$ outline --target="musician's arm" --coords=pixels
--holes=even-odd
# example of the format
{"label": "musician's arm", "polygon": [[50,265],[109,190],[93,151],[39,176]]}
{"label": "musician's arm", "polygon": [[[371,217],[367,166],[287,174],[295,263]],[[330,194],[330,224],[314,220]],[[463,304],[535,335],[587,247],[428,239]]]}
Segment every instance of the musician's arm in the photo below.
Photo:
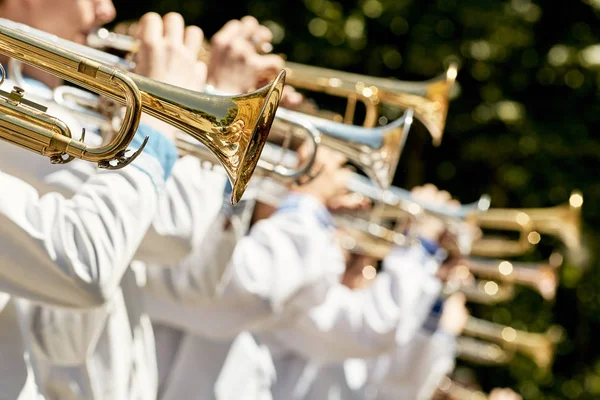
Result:
{"label": "musician's arm", "polygon": [[30,185],[5,174],[0,175],[0,236],[0,290],[34,300],[60,305],[76,307],[88,307],[103,304],[115,291],[124,272],[155,214],[158,194],[170,172],[177,155],[174,145],[158,132],[140,128],[131,147],[139,146],[146,135],[150,136],[150,140],[143,154],[138,157],[131,166],[118,171],[108,171],[94,174],[70,200],[54,192],[41,197]]}
{"label": "musician's arm", "polygon": [[443,377],[453,371],[455,363],[456,345],[455,336],[441,330],[431,331],[424,329],[417,333],[413,340],[406,344],[398,347],[389,354],[380,357],[370,365],[367,385],[370,393],[378,393],[374,400],[382,400],[404,398],[409,399],[423,400],[432,398]]}
{"label": "musician's arm", "polygon": [[[338,278],[344,267],[344,261],[341,253],[334,243],[334,232],[331,226],[331,217],[325,207],[309,195],[292,195],[283,201],[280,210],[270,217],[257,223],[236,245],[230,260],[221,267],[218,260],[211,256],[210,249],[201,250],[173,270],[150,269],[147,288],[152,298],[160,298],[158,305],[150,302],[149,313],[155,321],[201,335],[234,336],[243,330],[260,329],[265,325],[285,316],[296,307],[314,306],[322,302],[327,287]],[[332,271],[332,265],[338,265],[338,271],[328,276],[325,271]],[[220,251],[212,241],[213,250]]]}
{"label": "musician's arm", "polygon": [[290,326],[272,333],[279,342],[303,357],[322,362],[338,362],[350,358],[362,358],[375,357],[391,350],[399,344],[408,342],[418,330],[427,314],[417,311],[425,304],[431,305],[439,294],[440,282],[424,269],[424,265],[430,261],[430,257],[422,247],[416,246],[407,250],[401,259],[396,261],[394,266],[379,274],[370,286],[361,290],[352,290],[338,283],[329,285],[325,299],[321,304],[301,314]]}
{"label": "musician's arm", "polygon": [[220,170],[214,170],[202,167],[200,159],[190,156],[181,158],[176,162],[170,179],[166,182],[164,195],[160,196],[156,215],[152,224],[140,246],[135,256],[136,260],[164,267],[173,267],[190,254],[196,244],[204,238],[211,223],[219,211],[224,201],[223,192],[227,179],[224,173]]}

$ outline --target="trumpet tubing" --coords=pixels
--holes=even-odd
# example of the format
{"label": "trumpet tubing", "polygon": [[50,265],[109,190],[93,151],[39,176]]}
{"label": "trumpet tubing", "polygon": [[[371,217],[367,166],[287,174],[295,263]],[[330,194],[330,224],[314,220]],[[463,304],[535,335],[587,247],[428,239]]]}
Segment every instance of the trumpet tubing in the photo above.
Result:
{"label": "trumpet tubing", "polygon": [[[118,71],[92,59],[82,57],[78,54],[96,54],[90,48],[63,40],[12,21],[2,20],[0,24],[0,52],[17,60],[31,65],[123,104],[137,104],[137,108],[128,106],[125,119],[132,126],[139,121],[141,110],[183,131],[204,144],[215,154],[226,171],[233,187],[232,200],[234,204],[240,199],[247,186],[257,163],[275,115],[282,92],[285,79],[285,71],[281,72],[271,85],[246,95],[234,96],[212,96],[162,83],[128,72]],[[101,157],[118,155],[135,135],[135,127],[128,135],[117,135],[118,144],[111,142],[109,151],[102,151]],[[71,154],[68,145],[63,152]],[[124,92],[123,87],[131,88],[130,92]],[[93,154],[91,149],[81,149]]]}
{"label": "trumpet tubing", "polygon": [[504,349],[511,349],[529,357],[541,368],[548,368],[552,363],[554,355],[554,346],[561,340],[562,334],[562,330],[557,327],[552,327],[545,333],[540,334],[516,330],[510,327],[497,324],[488,321],[470,317],[462,334],[477,338],[494,342]]}
{"label": "trumpet tubing", "polygon": [[483,341],[468,337],[457,337],[457,357],[463,360],[471,362],[476,364],[490,366],[507,364],[514,358],[514,351],[509,349],[507,350],[496,344]]}
{"label": "trumpet tubing", "polygon": [[500,282],[513,283],[529,287],[539,293],[544,299],[549,300],[555,297],[558,283],[557,270],[558,265],[552,265],[552,258],[546,263],[524,263],[512,262],[504,260],[490,260],[473,258],[465,259],[461,265],[457,266],[459,274],[473,274],[477,276],[496,280]]}
{"label": "trumpet tubing", "polygon": [[520,232],[520,238],[517,242],[498,238],[488,239],[484,238],[474,244],[473,254],[491,257],[506,257],[520,255],[532,249],[540,240],[540,233],[557,237],[572,253],[581,250],[581,208],[583,204],[583,197],[580,192],[575,191],[571,195],[568,203],[559,206],[544,208],[533,208],[509,209],[493,208],[477,217],[477,222],[482,228],[513,230]]}
{"label": "trumpet tubing", "polygon": [[519,239],[515,240],[511,240],[500,236],[486,235],[475,241],[472,245],[471,254],[478,256],[491,257],[512,257],[520,255],[532,249],[537,244],[536,240],[538,235],[530,218],[525,212],[513,209],[492,209],[487,209],[487,212],[478,214],[474,216],[473,220],[475,224],[482,228],[497,230],[507,230],[519,232]]}

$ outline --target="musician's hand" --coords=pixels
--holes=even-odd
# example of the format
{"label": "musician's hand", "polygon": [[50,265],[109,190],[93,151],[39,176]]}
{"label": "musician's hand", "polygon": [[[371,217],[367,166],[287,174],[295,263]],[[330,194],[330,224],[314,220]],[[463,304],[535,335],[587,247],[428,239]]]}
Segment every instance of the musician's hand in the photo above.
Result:
{"label": "musician's hand", "polygon": [[[348,161],[343,155],[323,147],[319,147],[314,165],[312,170],[319,172],[315,178],[306,183],[292,187],[290,191],[312,195],[323,204],[328,206],[331,200],[338,196],[346,193],[346,182],[350,175],[350,171],[342,166]],[[300,165],[302,165],[307,156],[305,147],[301,147],[298,152]]]}
{"label": "musician's hand", "polygon": [[[200,90],[206,81],[206,65],[196,60],[203,42],[203,33],[201,29],[195,26],[185,27],[185,22],[181,15],[174,13],[166,14],[162,19],[157,13],[147,13],[141,18],[138,29],[138,38],[140,42],[140,48],[136,56],[136,67],[135,72],[146,77],[173,85],[195,90]],[[144,121],[163,133],[174,134],[174,130],[163,123],[145,117]]]}
{"label": "musician's hand", "polygon": [[283,58],[273,54],[261,55],[257,50],[261,45],[272,41],[272,33],[264,26],[260,25],[255,18],[247,16],[239,20],[232,20],[226,23],[222,29],[214,35],[211,41],[211,55],[208,67],[208,83],[223,91],[233,93],[244,93],[261,87],[269,83],[284,66]]}
{"label": "musician's hand", "polygon": [[522,397],[517,393],[510,389],[506,388],[496,388],[490,393],[489,400],[522,400]]}
{"label": "musician's hand", "polygon": [[461,293],[456,293],[445,299],[442,313],[439,324],[440,328],[446,332],[455,336],[459,336],[462,332],[467,322],[469,315],[469,313],[465,305],[466,303],[466,297]]}
{"label": "musician's hand", "polygon": [[136,56],[136,73],[157,80],[177,86],[200,91],[206,80],[206,65],[196,59],[203,43],[203,32],[198,26],[185,26],[184,18],[179,14],[175,13],[166,14],[162,19],[157,13],[147,13],[140,19],[138,38],[140,42],[140,49]]}
{"label": "musician's hand", "polygon": [[[422,220],[418,227],[420,236],[430,241],[437,243],[444,248],[455,246],[455,239],[451,233],[447,229],[445,222],[438,218],[431,216],[425,216]],[[415,187],[412,191],[413,197],[420,202],[438,207],[456,208],[460,207],[460,203],[452,198],[451,194],[444,190],[440,190],[431,184],[426,184],[428,185]]]}
{"label": "musician's hand", "polygon": [[371,204],[369,200],[363,196],[357,193],[346,193],[335,196],[331,198],[327,205],[330,211],[335,213],[338,212],[346,212],[362,210],[366,210],[370,208]]}
{"label": "musician's hand", "polygon": [[299,93],[292,87],[287,84],[284,89],[280,103],[280,106],[293,110],[297,108],[303,103],[304,97]]}

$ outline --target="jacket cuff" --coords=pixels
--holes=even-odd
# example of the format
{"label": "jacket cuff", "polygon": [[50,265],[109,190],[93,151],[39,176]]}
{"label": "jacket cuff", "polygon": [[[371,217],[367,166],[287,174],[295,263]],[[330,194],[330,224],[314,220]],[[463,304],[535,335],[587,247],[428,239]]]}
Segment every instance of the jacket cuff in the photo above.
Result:
{"label": "jacket cuff", "polygon": [[[174,165],[178,158],[178,152],[176,146],[167,138],[157,131],[144,124],[140,124],[136,133],[130,145],[131,149],[138,150],[147,136],[148,142],[144,149],[143,154],[152,157],[158,164],[162,170],[162,184],[170,177]],[[147,166],[134,162],[133,165],[145,172],[149,174],[154,181],[154,171],[149,171]]]}

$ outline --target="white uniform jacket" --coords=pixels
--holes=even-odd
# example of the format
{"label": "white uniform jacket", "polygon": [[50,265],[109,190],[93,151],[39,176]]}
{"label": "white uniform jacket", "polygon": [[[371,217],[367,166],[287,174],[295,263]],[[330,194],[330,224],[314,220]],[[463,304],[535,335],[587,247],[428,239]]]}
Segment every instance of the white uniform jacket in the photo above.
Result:
{"label": "white uniform jacket", "polygon": [[[155,215],[160,191],[176,157],[176,150],[173,144],[151,129],[141,126],[131,147],[139,146],[146,135],[151,137],[146,150],[130,167],[117,171],[95,171],[77,190],[74,197],[67,199],[58,193],[50,192],[42,196],[35,188],[6,173],[0,173],[0,291],[41,303],[67,307],[92,308],[104,305],[119,297],[121,278]],[[6,304],[2,312],[0,363],[3,367],[10,366],[10,373],[1,378],[0,399],[26,398],[22,392],[31,376],[23,356],[25,350],[21,331],[17,330],[15,301]],[[53,170],[46,159],[4,143],[0,155],[0,169],[10,169],[24,176],[27,169],[37,172],[28,177],[35,186],[42,187],[40,176]],[[70,339],[83,342],[89,341],[88,332],[81,332],[80,336]],[[27,332],[27,323],[23,317],[20,322],[21,330]],[[41,328],[44,334],[50,337],[58,332]]]}
{"label": "white uniform jacket", "polygon": [[[324,208],[310,197],[294,195],[283,201],[276,215],[255,225],[248,235],[240,240],[232,254],[224,250],[223,241],[234,247],[238,239],[235,235],[217,235],[224,222],[217,220],[206,241],[175,269],[149,269],[146,302],[152,321],[172,330],[162,341],[158,332],[159,366],[164,358],[171,376],[175,376],[178,383],[163,385],[176,388],[177,396],[169,389],[164,390],[162,399],[177,399],[198,392],[200,384],[184,387],[182,382],[199,383],[191,374],[206,376],[205,369],[221,365],[227,350],[220,352],[221,364],[206,356],[208,343],[233,337],[244,330],[270,333],[261,337],[273,349],[282,349],[275,352],[275,358],[288,351],[306,358],[313,357],[320,362],[339,362],[349,357],[372,357],[394,348],[397,342],[407,341],[420,324],[410,320],[418,308],[427,314],[431,302],[414,302],[415,297],[421,299],[424,290],[432,300],[439,294],[439,283],[424,272],[422,286],[406,284],[404,268],[390,266],[377,279],[372,288],[355,293],[339,283],[346,266],[334,240],[330,217]],[[430,262],[431,258],[421,247],[408,250],[398,250],[398,258],[413,260],[420,265]],[[285,379],[286,385],[295,379]],[[182,374],[190,378],[180,380]]]}

